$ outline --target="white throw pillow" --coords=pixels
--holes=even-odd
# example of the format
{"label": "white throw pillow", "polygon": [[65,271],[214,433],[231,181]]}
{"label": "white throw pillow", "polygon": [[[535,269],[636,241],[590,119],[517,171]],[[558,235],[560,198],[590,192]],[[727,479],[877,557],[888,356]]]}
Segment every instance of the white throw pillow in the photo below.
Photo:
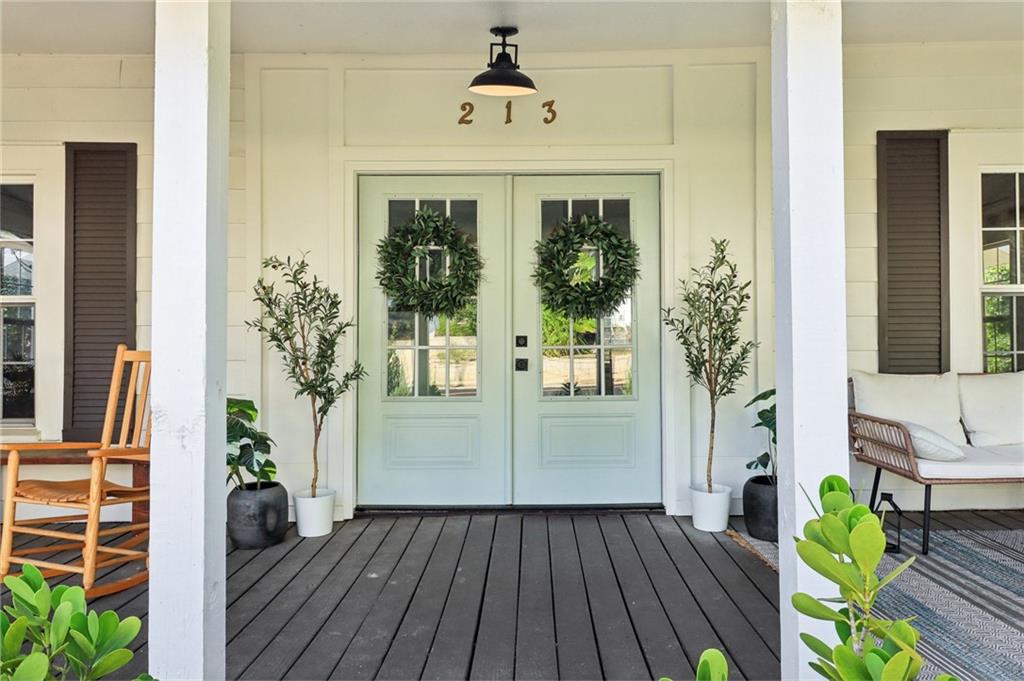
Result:
{"label": "white throw pillow", "polygon": [[936,432],[957,445],[966,445],[967,441],[960,420],[960,399],[957,374],[928,375],[879,374],[854,370],[850,372],[854,382],[854,397],[857,411],[862,413],[887,419],[910,422],[921,425]]}
{"label": "white throw pillow", "polygon": [[915,454],[919,458],[935,461],[960,461],[967,457],[958,445],[934,430],[913,422],[901,421],[906,426],[911,438]]}
{"label": "white throw pillow", "polygon": [[1024,443],[1024,372],[1013,373],[961,375],[959,380],[962,416],[973,446],[988,446]]}

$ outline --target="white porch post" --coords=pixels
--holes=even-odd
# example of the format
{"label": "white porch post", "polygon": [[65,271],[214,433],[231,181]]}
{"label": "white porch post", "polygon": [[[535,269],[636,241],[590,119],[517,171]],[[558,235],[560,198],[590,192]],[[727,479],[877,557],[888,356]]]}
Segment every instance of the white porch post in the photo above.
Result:
{"label": "white porch post", "polygon": [[789,679],[817,677],[806,665],[813,657],[797,637],[801,630],[814,633],[826,641],[835,640],[832,625],[799,616],[789,604],[793,592],[803,591],[816,595],[835,595],[833,586],[799,562],[791,539],[814,514],[800,488],[801,484],[816,502],[818,481],[827,474],[850,475],[846,429],[847,387],[846,331],[841,6],[839,0],[774,0],[771,9],[773,200],[775,250],[777,339],[776,362],[780,470],[779,511],[782,678]]}
{"label": "white porch post", "polygon": [[226,0],[157,0],[155,14],[155,46],[152,347],[154,358],[152,385],[153,425],[151,476],[151,562],[149,642],[149,671],[160,679],[217,679],[225,675],[225,504],[224,475],[226,340],[226,264],[230,6]]}

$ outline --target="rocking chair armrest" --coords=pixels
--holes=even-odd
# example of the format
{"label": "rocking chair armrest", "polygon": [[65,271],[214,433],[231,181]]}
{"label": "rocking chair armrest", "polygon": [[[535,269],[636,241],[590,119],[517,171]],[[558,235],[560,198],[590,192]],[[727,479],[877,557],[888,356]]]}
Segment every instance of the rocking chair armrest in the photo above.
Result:
{"label": "rocking chair armrest", "polygon": [[150,462],[150,449],[141,447],[124,448],[120,447],[110,447],[112,448],[93,449],[88,452],[89,458],[105,458],[116,459],[135,462]]}
{"label": "rocking chair armrest", "polygon": [[0,443],[0,452],[4,452],[17,451],[21,452],[30,451],[57,451],[64,450],[87,451],[95,449],[102,444],[98,442],[25,442],[23,443]]}

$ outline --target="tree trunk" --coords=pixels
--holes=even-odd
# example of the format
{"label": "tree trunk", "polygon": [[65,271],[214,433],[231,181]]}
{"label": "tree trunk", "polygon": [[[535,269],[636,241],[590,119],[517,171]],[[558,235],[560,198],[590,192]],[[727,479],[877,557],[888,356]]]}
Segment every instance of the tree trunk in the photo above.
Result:
{"label": "tree trunk", "polygon": [[707,491],[709,494],[713,492],[713,479],[712,475],[713,467],[713,459],[715,438],[717,405],[715,401],[711,401],[710,417],[709,440],[707,458],[706,479]]}

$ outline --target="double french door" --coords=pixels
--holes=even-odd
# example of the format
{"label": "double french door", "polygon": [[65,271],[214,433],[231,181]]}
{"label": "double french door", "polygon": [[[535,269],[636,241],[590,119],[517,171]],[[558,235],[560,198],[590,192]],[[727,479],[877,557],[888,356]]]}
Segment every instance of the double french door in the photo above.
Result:
{"label": "double french door", "polygon": [[[358,353],[369,374],[359,389],[357,449],[358,506],[418,506],[655,504],[661,502],[659,274],[659,184],[657,176],[594,176],[518,176],[364,177],[360,179]],[[376,244],[424,207],[447,216],[476,243],[485,262],[477,300],[452,317],[428,317],[394,309],[376,282]],[[547,238],[565,218],[596,214],[632,238],[640,248],[641,275],[628,299],[612,314],[599,319],[571,319],[542,306],[532,279],[535,242]],[[419,278],[443,276],[448,263],[442,251],[430,251],[417,268]],[[584,248],[577,265],[586,276],[601,276],[601,254]]]}

